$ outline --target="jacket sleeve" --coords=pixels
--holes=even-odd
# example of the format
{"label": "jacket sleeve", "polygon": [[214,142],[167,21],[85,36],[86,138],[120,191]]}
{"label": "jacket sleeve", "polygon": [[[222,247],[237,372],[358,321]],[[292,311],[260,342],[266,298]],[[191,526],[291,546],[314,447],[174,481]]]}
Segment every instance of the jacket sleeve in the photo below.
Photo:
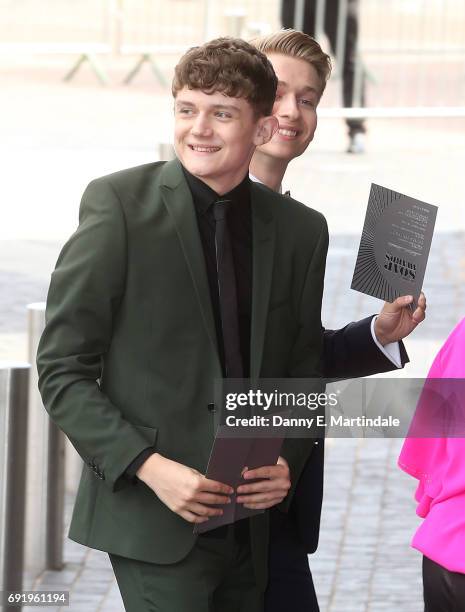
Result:
{"label": "jacket sleeve", "polygon": [[46,409],[55,423],[65,432],[85,462],[112,491],[129,484],[128,480],[121,477],[132,460],[149,445],[142,432],[123,418],[121,412],[100,389],[99,380],[102,374],[104,356],[110,347],[114,319],[124,293],[127,261],[126,246],[127,240],[125,219],[119,198],[108,181],[99,179],[88,186],[82,198],[78,229],[63,248],[52,276],[47,300],[45,329],[39,344],[37,359],[40,392]]}
{"label": "jacket sleeve", "polygon": [[[373,339],[371,332],[372,315],[359,321],[350,323],[341,329],[324,331],[323,368],[323,376],[327,379],[344,379],[361,377],[389,371],[397,370],[393,363],[380,351]],[[400,352],[403,367],[409,360],[404,345],[400,341]]]}

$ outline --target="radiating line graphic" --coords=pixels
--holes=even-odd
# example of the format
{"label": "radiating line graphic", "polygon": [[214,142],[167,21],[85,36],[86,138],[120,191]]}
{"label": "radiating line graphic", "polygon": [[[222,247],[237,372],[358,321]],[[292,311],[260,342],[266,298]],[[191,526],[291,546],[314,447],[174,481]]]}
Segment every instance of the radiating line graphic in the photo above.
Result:
{"label": "radiating line graphic", "polygon": [[369,197],[369,202],[363,228],[357,259],[358,265],[354,273],[351,285],[352,289],[377,297],[387,298],[389,301],[393,301],[397,296],[380,271],[376,261],[374,248],[375,230],[378,221],[388,207],[396,200],[402,197],[400,193],[372,184]]}

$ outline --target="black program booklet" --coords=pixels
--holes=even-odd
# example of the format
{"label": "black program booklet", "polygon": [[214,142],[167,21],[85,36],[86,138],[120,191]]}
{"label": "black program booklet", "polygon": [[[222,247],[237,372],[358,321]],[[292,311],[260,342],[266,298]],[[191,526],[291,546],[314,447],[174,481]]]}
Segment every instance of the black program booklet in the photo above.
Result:
{"label": "black program booklet", "polygon": [[401,295],[412,295],[416,304],[422,288],[428,258],[437,214],[437,207],[378,185],[372,184],[355,268],[351,288],[366,294],[391,302]]}
{"label": "black program booklet", "polygon": [[245,466],[250,470],[269,465],[276,465],[283,441],[283,434],[269,432],[267,427],[256,427],[258,437],[252,437],[249,431],[240,427],[234,428],[223,426],[219,426],[211,452],[206,477],[232,486],[235,490],[231,497],[231,504],[217,506],[223,508],[223,515],[211,517],[207,522],[195,524],[193,533],[203,533],[224,525],[264,512],[264,510],[256,510],[247,508],[242,504],[237,503],[237,487],[241,484],[249,484],[256,481],[250,480],[246,481],[242,477]]}

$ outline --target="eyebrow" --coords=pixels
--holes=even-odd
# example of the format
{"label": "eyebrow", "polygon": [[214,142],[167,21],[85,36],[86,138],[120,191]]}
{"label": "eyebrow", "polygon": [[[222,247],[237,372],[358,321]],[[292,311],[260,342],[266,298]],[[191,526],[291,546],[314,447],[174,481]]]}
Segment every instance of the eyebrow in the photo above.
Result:
{"label": "eyebrow", "polygon": [[[319,95],[319,91],[315,88],[308,85],[309,86],[304,86],[300,91],[299,93],[303,93],[312,92],[318,95]],[[278,86],[289,86],[289,83],[279,80],[278,82]]]}
{"label": "eyebrow", "polygon": [[[234,105],[222,104],[214,104],[216,105],[212,105],[212,108],[216,110],[230,110],[240,112],[240,108]],[[179,100],[181,99],[176,99],[175,104],[176,106],[181,105],[186,106],[193,107],[197,106],[195,104],[189,101]]]}
{"label": "eyebrow", "polygon": [[239,112],[241,109],[238,107],[234,105],[222,104],[218,104],[213,106],[213,108],[217,109],[221,109],[237,111]]}

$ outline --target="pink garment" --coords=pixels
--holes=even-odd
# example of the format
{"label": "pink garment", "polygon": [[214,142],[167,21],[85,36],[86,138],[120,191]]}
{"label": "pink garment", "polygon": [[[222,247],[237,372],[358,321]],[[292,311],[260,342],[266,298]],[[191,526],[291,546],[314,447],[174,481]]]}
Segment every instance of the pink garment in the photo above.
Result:
{"label": "pink garment", "polygon": [[[413,537],[412,546],[422,552],[425,556],[451,571],[465,573],[465,438],[416,438],[410,437],[405,440],[398,462],[400,468],[420,480],[414,497],[418,503],[417,514],[425,519]],[[428,378],[465,378],[465,317],[454,329],[437,355],[428,374]],[[421,405],[421,398],[417,410]]]}

